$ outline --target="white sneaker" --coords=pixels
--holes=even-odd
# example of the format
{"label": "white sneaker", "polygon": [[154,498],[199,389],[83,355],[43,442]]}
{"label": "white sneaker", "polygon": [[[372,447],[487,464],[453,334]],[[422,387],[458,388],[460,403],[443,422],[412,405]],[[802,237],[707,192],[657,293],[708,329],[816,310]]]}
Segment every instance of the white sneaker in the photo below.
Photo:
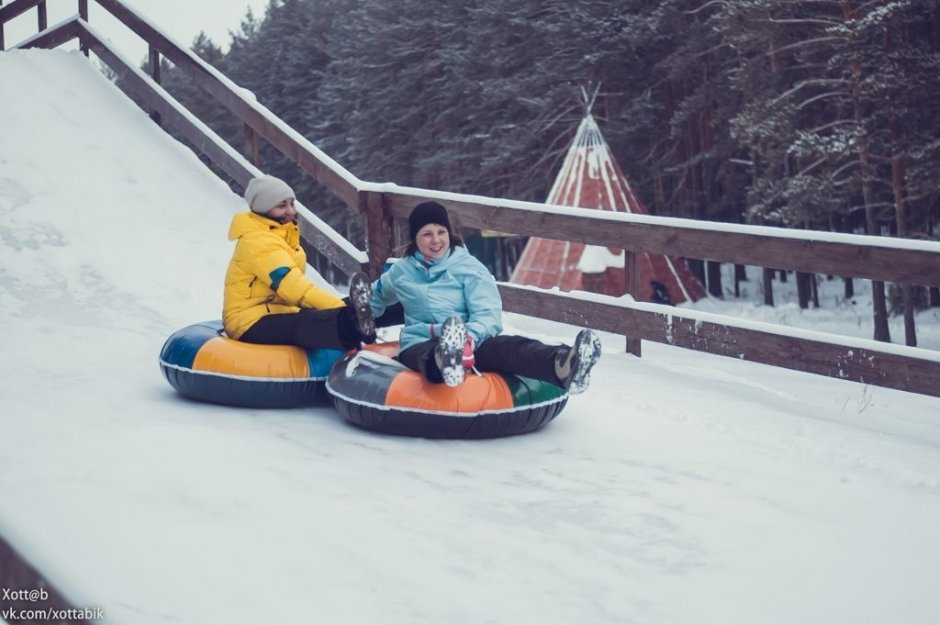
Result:
{"label": "white sneaker", "polygon": [[444,382],[448,387],[457,387],[464,381],[465,371],[462,360],[463,350],[467,334],[465,324],[459,316],[452,316],[446,320],[442,326],[440,339],[435,349],[435,360],[442,374]]}
{"label": "white sneaker", "polygon": [[371,308],[371,303],[372,287],[367,277],[361,272],[356,272],[351,278],[349,290],[349,298],[355,314],[357,327],[358,330],[363,337],[374,337],[375,333],[375,324]]}
{"label": "white sneaker", "polygon": [[582,329],[577,336],[574,345],[565,352],[560,353],[555,362],[555,373],[559,380],[559,385],[564,388],[572,395],[583,393],[590,385],[591,377],[591,370],[600,358],[602,351],[600,339],[591,329]]}

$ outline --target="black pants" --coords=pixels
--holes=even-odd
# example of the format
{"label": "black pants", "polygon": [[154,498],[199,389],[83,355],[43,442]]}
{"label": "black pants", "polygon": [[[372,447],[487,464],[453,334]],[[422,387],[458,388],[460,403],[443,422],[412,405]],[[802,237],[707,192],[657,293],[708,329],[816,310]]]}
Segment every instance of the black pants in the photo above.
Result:
{"label": "black pants", "polygon": [[[565,346],[550,346],[536,340],[519,336],[501,335],[487,340],[475,350],[476,368],[482,372],[495,372],[520,375],[558,385],[559,381],[555,372],[555,357],[569,348]],[[413,346],[400,353],[397,359],[408,367],[421,373],[431,382],[440,383],[444,380],[434,358],[434,350],[439,340],[433,339]]]}
{"label": "black pants", "polygon": [[[308,349],[329,348],[346,350],[359,347],[364,338],[358,331],[354,312],[352,308],[348,307],[323,310],[305,308],[296,313],[286,313],[266,315],[253,324],[238,340],[250,343],[295,345]],[[386,327],[403,323],[404,319],[403,310],[400,303],[388,308],[376,321],[376,327]]]}

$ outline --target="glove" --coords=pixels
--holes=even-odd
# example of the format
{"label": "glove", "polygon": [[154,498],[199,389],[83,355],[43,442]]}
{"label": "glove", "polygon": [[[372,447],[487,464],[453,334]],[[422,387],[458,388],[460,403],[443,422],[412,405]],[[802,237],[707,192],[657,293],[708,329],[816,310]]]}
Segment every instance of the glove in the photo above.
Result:
{"label": "glove", "polygon": [[475,347],[473,336],[468,333],[463,350],[462,359],[462,363],[465,369],[472,369],[475,364],[474,346]]}

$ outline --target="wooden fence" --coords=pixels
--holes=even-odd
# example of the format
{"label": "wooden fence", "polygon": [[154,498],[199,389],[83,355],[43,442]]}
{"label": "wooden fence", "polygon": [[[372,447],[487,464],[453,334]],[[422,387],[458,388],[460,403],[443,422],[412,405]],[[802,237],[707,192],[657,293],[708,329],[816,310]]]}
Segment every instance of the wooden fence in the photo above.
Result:
{"label": "wooden fence", "polygon": [[[39,34],[16,47],[54,47],[77,38],[83,50],[94,53],[123,79],[121,85],[151,107],[162,123],[174,128],[242,187],[258,172],[258,140],[263,138],[365,220],[369,254],[357,250],[316,219],[302,218],[302,234],[309,251],[315,249],[346,275],[362,268],[375,277],[395,247],[395,220],[404,218],[416,203],[433,198],[445,205],[462,226],[606,246],[627,251],[628,274],[635,275],[640,251],[708,260],[926,286],[940,286],[940,243],[867,236],[732,225],[546,205],[365,182],[357,178],[189,50],[183,49],[119,0],[94,0],[149,44],[151,76],[125,62],[88,24],[88,0],[79,0],[79,15],[47,30],[43,0],[16,0],[0,9],[0,49],[3,23],[34,7],[40,11]],[[807,332],[767,324],[745,323],[731,318],[657,305],[601,298],[586,298],[507,284],[499,284],[506,310],[608,331],[628,336],[627,349],[639,355],[640,339],[783,367],[940,397],[940,352]],[[246,159],[182,107],[159,86],[159,62],[162,54],[244,122]]]}

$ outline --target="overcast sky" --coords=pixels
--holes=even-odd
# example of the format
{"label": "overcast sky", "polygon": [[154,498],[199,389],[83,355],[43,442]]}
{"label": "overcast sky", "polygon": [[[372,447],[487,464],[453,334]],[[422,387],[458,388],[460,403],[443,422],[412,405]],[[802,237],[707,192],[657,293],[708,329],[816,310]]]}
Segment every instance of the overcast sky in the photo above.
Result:
{"label": "overcast sky", "polygon": [[[200,31],[205,31],[212,41],[224,49],[228,47],[230,30],[237,30],[249,7],[260,19],[269,0],[123,0],[125,4],[135,9],[165,33],[187,48]],[[89,4],[89,21],[91,26],[111,40],[130,60],[139,61],[146,55],[147,47],[140,38],[113,18],[105,10],[92,0]],[[5,32],[6,47],[10,47],[37,32],[37,13],[35,8],[6,25]],[[77,0],[47,0],[48,21],[50,26],[77,13]]]}

